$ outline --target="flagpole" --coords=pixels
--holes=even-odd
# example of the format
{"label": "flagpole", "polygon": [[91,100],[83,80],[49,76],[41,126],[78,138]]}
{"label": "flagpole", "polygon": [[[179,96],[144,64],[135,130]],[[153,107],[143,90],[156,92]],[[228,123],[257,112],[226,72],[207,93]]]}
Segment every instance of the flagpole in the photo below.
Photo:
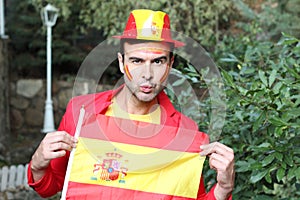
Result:
{"label": "flagpole", "polygon": [[[62,193],[61,198],[61,200],[65,200],[66,199],[66,195],[68,186],[68,184],[70,177],[71,170],[74,156],[75,152],[76,149],[74,147],[71,152],[69,157],[68,164],[65,177]],[[77,140],[79,137],[83,121],[85,113],[84,105],[81,106],[78,122],[76,128],[76,130],[74,136]]]}

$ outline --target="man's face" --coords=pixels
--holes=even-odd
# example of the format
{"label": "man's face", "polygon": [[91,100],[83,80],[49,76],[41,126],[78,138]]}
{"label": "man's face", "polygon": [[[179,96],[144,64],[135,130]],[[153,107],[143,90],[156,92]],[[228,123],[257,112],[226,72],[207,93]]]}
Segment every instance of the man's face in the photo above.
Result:
{"label": "man's face", "polygon": [[121,72],[124,73],[125,84],[134,96],[140,101],[145,102],[149,102],[153,100],[157,95],[164,87],[168,77],[171,68],[173,63],[173,58],[174,57],[170,58],[170,47],[167,43],[151,42],[144,43],[130,44],[125,42],[124,47],[124,61],[120,52],[118,55],[119,64]]}

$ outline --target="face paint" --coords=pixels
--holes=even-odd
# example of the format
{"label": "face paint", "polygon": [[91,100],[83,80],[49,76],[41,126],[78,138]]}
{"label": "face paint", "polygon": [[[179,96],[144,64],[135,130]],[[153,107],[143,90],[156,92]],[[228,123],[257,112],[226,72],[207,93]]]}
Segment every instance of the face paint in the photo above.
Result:
{"label": "face paint", "polygon": [[150,54],[161,54],[164,52],[156,49],[151,49],[149,50],[144,50],[140,51],[143,53]]}
{"label": "face paint", "polygon": [[132,80],[132,76],[129,71],[128,69],[128,65],[125,65],[124,69],[125,71],[125,73],[130,81]]}
{"label": "face paint", "polygon": [[162,83],[167,79],[169,72],[170,68],[168,63],[166,67],[168,68],[165,70],[165,72],[161,78],[160,81]]}
{"label": "face paint", "polygon": [[170,52],[168,46],[161,43],[151,42],[147,43],[140,43],[134,44],[124,43],[124,57],[123,68],[126,88],[128,88],[127,92],[131,94],[136,100],[143,102],[149,102],[154,101],[159,93],[165,88],[164,84],[168,78],[169,73],[173,62],[169,60],[174,57],[169,58]]}
{"label": "face paint", "polygon": [[[163,83],[168,77],[170,69],[170,64],[167,64],[166,68],[167,66],[167,68],[165,72],[160,80],[161,83]],[[171,59],[171,63],[175,62],[174,61],[174,55]]]}

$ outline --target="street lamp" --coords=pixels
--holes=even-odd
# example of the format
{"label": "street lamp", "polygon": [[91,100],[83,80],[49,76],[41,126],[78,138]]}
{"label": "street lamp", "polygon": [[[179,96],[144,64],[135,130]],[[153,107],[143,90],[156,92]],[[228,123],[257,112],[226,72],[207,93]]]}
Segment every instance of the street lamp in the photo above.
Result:
{"label": "street lamp", "polygon": [[55,24],[58,16],[58,9],[53,6],[50,3],[41,10],[41,17],[44,24],[47,28],[47,95],[45,103],[45,104],[44,126],[42,132],[45,133],[55,131],[54,124],[53,107],[52,103],[53,104],[51,96],[51,40],[52,28]]}
{"label": "street lamp", "polygon": [[5,35],[5,13],[4,8],[5,10],[5,5],[4,0],[0,0],[0,37],[3,39],[7,39],[8,37],[9,36]]}

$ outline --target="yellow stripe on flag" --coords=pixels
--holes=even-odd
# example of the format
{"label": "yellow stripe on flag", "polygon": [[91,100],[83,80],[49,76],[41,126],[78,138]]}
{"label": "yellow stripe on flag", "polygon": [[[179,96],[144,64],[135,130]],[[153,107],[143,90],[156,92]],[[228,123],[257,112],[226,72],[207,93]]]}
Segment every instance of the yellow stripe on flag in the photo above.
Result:
{"label": "yellow stripe on flag", "polygon": [[191,198],[196,198],[205,157],[200,157],[199,153],[181,152],[169,150],[165,150],[154,148],[128,144],[79,137],[79,141],[76,148],[70,177],[70,181],[81,183],[92,184],[135,190],[154,193],[186,197]]}

